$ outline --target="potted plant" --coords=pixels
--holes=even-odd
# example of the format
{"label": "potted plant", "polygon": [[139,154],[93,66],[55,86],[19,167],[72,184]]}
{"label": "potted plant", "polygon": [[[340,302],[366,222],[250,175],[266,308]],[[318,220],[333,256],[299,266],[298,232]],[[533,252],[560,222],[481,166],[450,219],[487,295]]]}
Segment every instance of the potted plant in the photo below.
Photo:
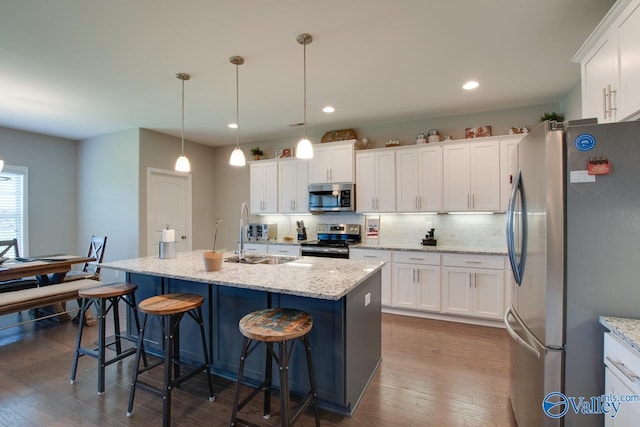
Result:
{"label": "potted plant", "polygon": [[257,146],[252,148],[251,149],[251,153],[254,157],[254,160],[260,160],[260,157],[264,155],[264,152]]}
{"label": "potted plant", "polygon": [[218,228],[219,224],[223,221],[218,218],[217,217],[214,236],[213,247],[213,251],[205,251],[203,255],[205,271],[219,271],[222,269],[223,255],[223,251],[216,252],[216,248]]}
{"label": "potted plant", "polygon": [[552,112],[545,112],[540,118],[540,122],[547,121],[545,120],[550,120],[558,122],[563,122],[564,120],[564,115],[560,113]]}

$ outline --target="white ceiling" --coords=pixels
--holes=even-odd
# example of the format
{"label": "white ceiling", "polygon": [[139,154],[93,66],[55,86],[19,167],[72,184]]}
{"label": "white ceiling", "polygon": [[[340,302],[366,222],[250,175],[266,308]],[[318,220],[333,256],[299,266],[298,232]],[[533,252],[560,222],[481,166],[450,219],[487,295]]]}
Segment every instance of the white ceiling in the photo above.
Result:
{"label": "white ceiling", "polygon": [[[287,125],[303,121],[303,47],[295,41],[298,33],[309,32],[315,40],[307,48],[308,127],[315,134],[380,121],[393,121],[452,115],[558,101],[579,79],[579,66],[569,61],[612,4],[610,0],[132,0],[23,0],[2,2],[0,17],[0,125],[78,140],[138,127],[180,136],[180,82],[174,75],[179,72],[191,73],[192,79],[185,83],[185,138],[213,146],[234,144],[235,132],[226,126],[235,119],[235,66],[229,63],[230,55],[244,56],[246,63],[240,67],[240,143],[273,138],[297,138],[302,132]],[[460,88],[467,79],[477,79],[482,86],[470,93]],[[319,111],[326,103],[335,106],[337,112],[328,115]]]}

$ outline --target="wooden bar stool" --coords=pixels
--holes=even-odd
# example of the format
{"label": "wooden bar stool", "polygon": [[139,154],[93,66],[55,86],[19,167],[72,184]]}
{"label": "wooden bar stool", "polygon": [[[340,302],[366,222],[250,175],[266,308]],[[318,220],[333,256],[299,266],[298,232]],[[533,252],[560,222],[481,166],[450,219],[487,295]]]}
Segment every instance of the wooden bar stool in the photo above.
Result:
{"label": "wooden bar stool", "polygon": [[[215,400],[209,371],[210,365],[206,342],[202,312],[203,296],[194,294],[178,293],[154,296],[144,300],[139,305],[138,309],[146,315],[139,333],[134,373],[130,393],[127,416],[131,417],[136,387],[163,397],[163,426],[169,426],[171,419],[171,393],[173,388],[178,386],[186,380],[204,371],[207,377],[210,402]],[[192,318],[199,326],[201,335],[204,363],[194,368],[189,372],[181,376],[180,371],[179,336],[179,324],[185,314]],[[164,344],[164,359],[152,365],[140,369],[140,358],[144,353],[144,335],[149,315],[156,316],[161,321]],[[139,375],[164,363],[164,379],[162,389],[156,388],[138,378]]]}
{"label": "wooden bar stool", "polygon": [[[82,299],[81,308],[79,316],[79,325],[75,352],[70,381],[72,385],[75,381],[79,357],[85,355],[97,358],[99,367],[98,376],[98,394],[103,395],[105,387],[105,367],[137,352],[135,347],[122,351],[122,339],[135,342],[135,340],[121,334],[119,314],[119,302],[123,301],[132,309],[137,329],[141,328],[136,307],[135,292],[137,285],[130,283],[117,283],[78,290],[78,297]],[[95,304],[98,317],[98,339],[97,348],[90,349],[80,346],[85,323],[85,317],[88,310]],[[113,312],[114,330],[114,341],[106,343],[106,318],[109,311]],[[115,346],[116,356],[111,359],[107,360],[106,355],[106,349]],[[145,366],[147,364],[146,355],[143,354]]]}
{"label": "wooden bar stool", "polygon": [[[254,311],[244,316],[239,323],[239,329],[243,336],[243,341],[230,425],[235,426],[238,421],[247,423],[237,418],[237,412],[243,408],[247,403],[261,391],[264,391],[264,408],[263,417],[267,420],[270,416],[270,407],[272,380],[272,359],[276,362],[279,368],[280,384],[281,416],[281,426],[292,426],[301,414],[311,403],[314,407],[315,423],[319,426],[319,413],[308,333],[312,328],[313,321],[310,315],[300,310],[281,308],[271,308]],[[293,415],[289,406],[289,381],[288,374],[291,351],[297,339],[304,345],[310,386],[310,390]],[[244,366],[246,359],[256,348],[262,342],[266,344],[267,351],[264,382],[257,387],[240,403],[239,400],[242,383]],[[278,351],[274,352],[274,343],[277,343]]]}

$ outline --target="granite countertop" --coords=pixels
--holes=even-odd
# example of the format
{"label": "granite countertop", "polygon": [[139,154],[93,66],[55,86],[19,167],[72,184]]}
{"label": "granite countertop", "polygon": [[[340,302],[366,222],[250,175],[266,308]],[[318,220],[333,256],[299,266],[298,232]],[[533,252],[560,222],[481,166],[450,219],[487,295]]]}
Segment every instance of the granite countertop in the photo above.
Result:
{"label": "granite countertop", "polygon": [[[446,246],[448,245],[429,246],[424,246],[418,243],[414,244],[408,243],[385,243],[373,244],[361,243],[350,246],[351,248],[362,249],[384,250],[407,251],[416,251],[442,253],[490,255],[507,256],[507,251],[505,247],[498,248],[492,247]],[[307,241],[285,241],[281,239],[257,242],[249,242],[247,243],[267,244],[298,245]]]}
{"label": "granite countertop", "polygon": [[640,352],[640,319],[621,318],[613,317],[600,316],[599,321],[602,325],[637,351]]}
{"label": "granite countertop", "polygon": [[[223,262],[222,271],[206,272],[203,265],[203,249],[187,252],[179,252],[175,259],[161,259],[156,256],[108,262],[100,264],[101,267],[133,273],[145,274],[208,284],[220,285],[331,300],[338,300],[347,294],[384,265],[384,263],[317,257],[300,257],[297,261],[276,265],[258,265]],[[225,253],[225,258],[234,254]]]}
{"label": "granite countertop", "polygon": [[507,254],[506,248],[487,248],[460,246],[448,246],[444,245],[432,246],[424,246],[420,244],[398,243],[386,243],[372,244],[363,243],[351,246],[352,248],[382,250],[411,251],[431,252],[440,253],[476,254],[481,255],[495,255],[506,256]]}

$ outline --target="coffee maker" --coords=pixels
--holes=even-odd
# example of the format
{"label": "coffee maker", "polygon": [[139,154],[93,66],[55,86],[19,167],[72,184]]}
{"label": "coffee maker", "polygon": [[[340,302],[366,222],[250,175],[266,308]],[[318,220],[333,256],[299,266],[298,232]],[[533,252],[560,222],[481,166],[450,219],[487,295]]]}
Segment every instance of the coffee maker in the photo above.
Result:
{"label": "coffee maker", "polygon": [[303,221],[296,221],[297,229],[297,240],[300,241],[307,240],[307,238],[306,229]]}

